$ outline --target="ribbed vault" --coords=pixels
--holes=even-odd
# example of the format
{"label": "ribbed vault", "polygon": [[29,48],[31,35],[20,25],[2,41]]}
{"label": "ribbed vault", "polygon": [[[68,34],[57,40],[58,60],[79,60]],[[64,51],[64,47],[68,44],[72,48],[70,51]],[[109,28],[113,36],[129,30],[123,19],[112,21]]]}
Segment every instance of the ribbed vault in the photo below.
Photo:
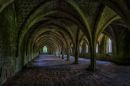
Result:
{"label": "ribbed vault", "polygon": [[[130,34],[130,0],[0,0],[0,21],[1,19],[0,28],[0,48],[0,57],[3,61],[2,66],[4,63],[11,68],[14,69],[11,74],[15,73],[17,71],[21,70],[23,66],[36,57],[40,53],[42,53],[42,48],[47,45],[49,54],[54,54],[60,57],[64,58],[65,54],[67,57],[67,61],[69,61],[70,54],[75,57],[74,63],[78,65],[78,57],[90,58],[90,65],[88,69],[95,72],[96,66],[96,59],[100,59],[112,61],[116,63],[123,64],[130,64],[130,38],[129,40]],[[112,53],[108,52],[106,48],[110,47],[110,41],[112,41],[111,46],[112,44]],[[4,78],[1,81],[5,80],[8,76]],[[8,67],[6,71],[10,71]],[[4,68],[1,66],[0,68]]]}

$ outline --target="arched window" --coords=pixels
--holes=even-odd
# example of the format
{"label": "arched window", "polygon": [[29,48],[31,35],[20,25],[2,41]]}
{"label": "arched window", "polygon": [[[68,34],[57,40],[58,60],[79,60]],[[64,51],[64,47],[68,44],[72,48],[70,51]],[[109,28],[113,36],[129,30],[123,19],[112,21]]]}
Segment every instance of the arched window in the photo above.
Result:
{"label": "arched window", "polygon": [[44,46],[43,49],[43,53],[48,53],[48,51],[47,46]]}
{"label": "arched window", "polygon": [[98,49],[99,47],[97,42],[96,47],[96,53],[98,53]]}
{"label": "arched window", "polygon": [[107,53],[112,53],[112,42],[110,38],[107,40],[107,49],[106,47],[107,51],[106,49]]}
{"label": "arched window", "polygon": [[88,45],[86,43],[86,53],[88,53]]}

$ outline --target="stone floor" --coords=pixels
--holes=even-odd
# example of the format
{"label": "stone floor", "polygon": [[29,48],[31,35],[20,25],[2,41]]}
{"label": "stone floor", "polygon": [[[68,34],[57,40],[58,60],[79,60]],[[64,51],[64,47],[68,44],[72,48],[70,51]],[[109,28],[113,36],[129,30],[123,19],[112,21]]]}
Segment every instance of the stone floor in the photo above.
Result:
{"label": "stone floor", "polygon": [[62,59],[55,56],[48,56],[40,55],[39,58],[38,58],[30,63],[19,73],[15,76],[7,80],[7,82],[2,86],[130,86],[130,66],[118,66],[112,63],[103,61],[97,61],[97,71],[93,73],[86,70],[89,64],[89,60],[87,59],[80,58],[79,60],[79,64],[75,65],[76,64],[73,64],[74,59],[72,56],[70,62],[67,62],[66,59],[62,60]]}

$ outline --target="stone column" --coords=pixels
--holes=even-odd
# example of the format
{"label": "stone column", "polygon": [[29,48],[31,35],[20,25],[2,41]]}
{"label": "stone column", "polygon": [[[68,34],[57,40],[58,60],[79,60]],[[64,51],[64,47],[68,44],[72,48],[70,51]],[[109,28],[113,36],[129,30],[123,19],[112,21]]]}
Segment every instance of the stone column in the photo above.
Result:
{"label": "stone column", "polygon": [[70,49],[68,47],[67,52],[67,61],[71,60],[70,59]]}

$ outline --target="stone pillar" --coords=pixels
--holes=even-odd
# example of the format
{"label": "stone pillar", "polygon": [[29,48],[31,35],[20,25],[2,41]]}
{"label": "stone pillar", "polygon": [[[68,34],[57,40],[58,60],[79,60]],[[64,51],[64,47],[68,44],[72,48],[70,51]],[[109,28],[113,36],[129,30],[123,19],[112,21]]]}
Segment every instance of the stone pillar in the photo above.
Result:
{"label": "stone pillar", "polygon": [[61,55],[62,55],[62,59],[64,59],[64,50],[62,48]]}
{"label": "stone pillar", "polygon": [[68,47],[67,52],[67,61],[71,60],[70,59],[70,49]]}
{"label": "stone pillar", "polygon": [[106,47],[107,43],[107,39],[109,39],[105,36],[104,36],[101,41],[99,47],[99,53],[103,55],[107,54],[106,53],[106,49],[107,45]]}
{"label": "stone pillar", "polygon": [[79,52],[79,48],[77,44],[75,47],[75,62],[73,63],[78,64],[78,60]]}
{"label": "stone pillar", "polygon": [[93,71],[97,70],[96,69],[96,57],[95,59],[96,51],[96,44],[94,40],[91,42],[90,43],[90,47],[89,45],[90,51],[90,59],[91,57],[90,64],[88,70]]}
{"label": "stone pillar", "polygon": [[87,51],[86,47],[86,43],[84,42],[82,45],[82,53],[81,51],[82,57],[85,57],[86,53],[86,49]]}

